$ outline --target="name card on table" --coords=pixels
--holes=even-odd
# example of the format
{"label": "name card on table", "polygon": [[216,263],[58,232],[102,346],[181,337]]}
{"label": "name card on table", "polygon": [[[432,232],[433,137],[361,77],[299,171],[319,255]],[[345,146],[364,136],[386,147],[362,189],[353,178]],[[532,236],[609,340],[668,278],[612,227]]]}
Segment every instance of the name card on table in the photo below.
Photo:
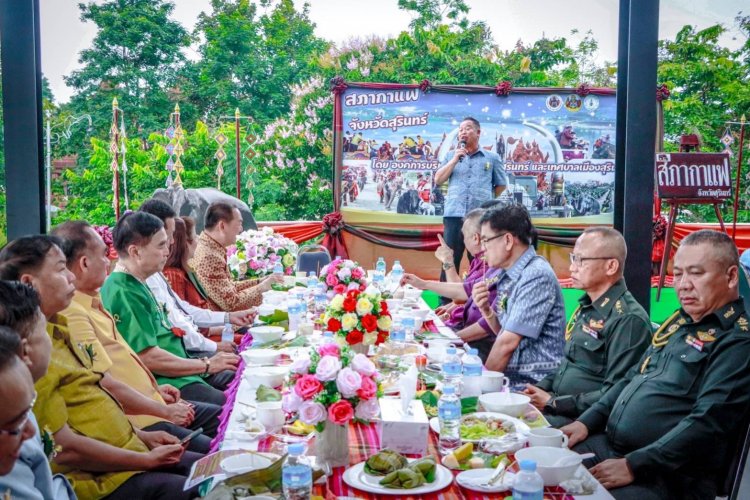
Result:
{"label": "name card on table", "polygon": [[421,400],[412,400],[410,406],[411,412],[406,416],[402,411],[400,398],[380,398],[381,420],[379,428],[381,448],[389,448],[403,454],[425,455],[427,450],[429,427],[429,422]]}

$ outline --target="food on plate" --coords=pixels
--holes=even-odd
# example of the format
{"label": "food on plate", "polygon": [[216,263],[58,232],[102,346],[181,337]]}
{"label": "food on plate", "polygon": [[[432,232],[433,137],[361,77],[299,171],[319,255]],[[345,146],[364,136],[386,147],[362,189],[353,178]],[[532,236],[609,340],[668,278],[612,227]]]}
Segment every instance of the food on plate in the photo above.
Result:
{"label": "food on plate", "polygon": [[311,433],[315,430],[315,426],[306,424],[300,420],[296,420],[293,424],[283,426],[284,430],[294,435],[303,436],[309,435]]}
{"label": "food on plate", "polygon": [[513,423],[494,416],[486,416],[467,415],[461,418],[460,434],[462,439],[467,440],[477,440],[490,437],[500,437],[509,432],[515,432],[515,427]]}
{"label": "food on plate", "polygon": [[442,462],[444,466],[454,470],[465,470],[479,468],[494,468],[505,455],[499,456],[487,453],[479,452],[474,452],[474,443],[465,443],[451,453],[445,456]]}
{"label": "food on plate", "polygon": [[261,383],[258,387],[256,391],[256,402],[281,401],[282,399],[281,392],[265,385]]}
{"label": "food on plate", "polygon": [[485,466],[485,461],[482,457],[476,456],[471,456],[473,457],[468,460],[468,464],[471,469],[484,468]]}
{"label": "food on plate", "polygon": [[413,461],[406,467],[392,472],[385,476],[379,483],[386,488],[399,489],[412,489],[420,486],[426,483],[431,483],[435,480],[436,470],[436,462],[430,458],[424,458]]}
{"label": "food on plate", "polygon": [[407,466],[408,462],[407,458],[393,450],[386,448],[368,458],[364,467],[365,472],[372,475],[385,476]]}

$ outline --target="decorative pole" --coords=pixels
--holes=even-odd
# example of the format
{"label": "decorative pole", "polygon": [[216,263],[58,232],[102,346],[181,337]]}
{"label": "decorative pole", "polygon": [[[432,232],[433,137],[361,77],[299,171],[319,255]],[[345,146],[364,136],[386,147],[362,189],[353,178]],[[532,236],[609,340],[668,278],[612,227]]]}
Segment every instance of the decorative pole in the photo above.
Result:
{"label": "decorative pole", "polygon": [[119,189],[120,185],[119,176],[120,150],[120,134],[118,126],[118,115],[121,111],[118,105],[117,97],[112,100],[112,123],[110,131],[110,151],[113,155],[113,159],[111,163],[111,169],[113,173],[113,182],[112,187],[114,195],[113,200],[113,204],[116,221],[120,219],[120,206]]}
{"label": "decorative pole", "polygon": [[127,179],[128,167],[126,162],[127,144],[127,137],[124,124],[124,116],[120,113],[120,152],[122,161],[120,167],[122,172],[123,190],[125,201],[125,209],[129,211],[129,199],[127,183]]}
{"label": "decorative pole", "polygon": [[[182,140],[184,137],[184,132],[181,126],[180,119],[180,111],[179,104],[176,104],[173,113],[170,114],[170,124],[164,133],[170,140],[165,149],[169,155],[166,168],[169,173],[166,183],[167,187],[175,185],[182,186],[181,173],[185,170],[180,158],[184,153],[184,149],[182,145]],[[172,176],[174,172],[174,179]]]}
{"label": "decorative pole", "polygon": [[241,171],[240,130],[240,113],[239,108],[236,108],[234,116],[235,122],[235,141],[236,169],[236,196],[239,200],[241,195],[240,175]]}
{"label": "decorative pole", "polygon": [[[733,212],[733,221],[732,238],[736,243],[736,231],[737,215],[739,203],[739,197],[741,178],[741,172],[743,155],[744,137],[746,118],[743,113],[740,120],[740,135],[739,142],[738,163],[735,192],[735,196]],[[729,122],[733,124],[737,122]]]}

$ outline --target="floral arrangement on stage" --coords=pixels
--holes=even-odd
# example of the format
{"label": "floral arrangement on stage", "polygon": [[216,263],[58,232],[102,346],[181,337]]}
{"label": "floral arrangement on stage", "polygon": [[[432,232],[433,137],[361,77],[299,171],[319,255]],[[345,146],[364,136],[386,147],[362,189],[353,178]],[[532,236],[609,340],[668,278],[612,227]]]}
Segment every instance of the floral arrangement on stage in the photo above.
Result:
{"label": "floral arrangement on stage", "polygon": [[355,290],[364,291],[366,287],[366,271],[357,263],[352,260],[337,258],[321,269],[319,279],[326,284],[328,291],[332,291],[335,294],[342,294],[349,290]]}
{"label": "floral arrangement on stage", "polygon": [[285,412],[295,415],[303,423],[314,426],[319,433],[326,428],[326,422],[342,426],[349,424],[353,420],[367,423],[379,414],[378,398],[382,396],[382,389],[379,382],[381,377],[373,362],[362,354],[356,354],[347,346],[331,342],[311,349],[308,356],[296,359],[290,367],[290,373],[286,381],[287,393],[283,396],[282,405]]}
{"label": "floral arrangement on stage", "polygon": [[277,233],[271,227],[266,227],[259,230],[248,230],[238,235],[236,243],[227,249],[229,269],[235,279],[247,279],[262,278],[273,273],[276,263],[281,262],[285,275],[293,275],[298,247],[295,242]]}
{"label": "floral arrangement on stage", "polygon": [[327,308],[323,319],[326,329],[330,331],[344,343],[350,346],[362,346],[379,345],[388,339],[392,321],[387,304],[378,293],[361,292],[357,290],[349,290],[348,292],[334,296]]}

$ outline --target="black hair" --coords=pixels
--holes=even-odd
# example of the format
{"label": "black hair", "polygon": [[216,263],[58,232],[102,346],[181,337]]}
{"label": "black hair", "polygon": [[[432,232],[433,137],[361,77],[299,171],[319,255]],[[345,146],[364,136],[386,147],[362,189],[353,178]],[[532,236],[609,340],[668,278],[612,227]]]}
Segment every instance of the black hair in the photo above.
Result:
{"label": "black hair", "polygon": [[[20,362],[18,355],[20,347],[20,338],[13,331],[4,327],[0,327],[0,373],[15,365],[16,362]],[[14,345],[14,339],[15,341],[15,348],[9,347]],[[6,334],[5,330],[9,330],[11,331]]]}
{"label": "black hair", "polygon": [[19,280],[22,274],[36,271],[43,266],[45,260],[50,250],[54,247],[61,247],[60,239],[54,236],[48,235],[33,235],[15,239],[4,246],[0,253],[0,279],[7,280]]}
{"label": "black hair", "polygon": [[11,328],[23,338],[28,338],[41,315],[40,302],[39,296],[37,292],[32,286],[16,281],[6,281],[0,280],[0,326]]}
{"label": "black hair", "polygon": [[214,228],[220,221],[229,222],[234,219],[234,209],[237,207],[225,202],[213,202],[208,208],[205,214],[204,223],[204,227],[209,230]]}
{"label": "black hair", "polygon": [[708,229],[703,229],[691,233],[680,242],[680,246],[693,246],[701,244],[708,244],[713,248],[715,253],[726,267],[739,266],[739,256],[737,248],[732,239],[726,233]]}
{"label": "black hair", "polygon": [[174,209],[167,203],[157,199],[152,198],[147,200],[140,206],[139,211],[142,212],[148,213],[155,216],[165,223],[167,219],[176,217],[177,215]]}
{"label": "black hair", "polygon": [[460,121],[469,121],[475,126],[477,130],[481,130],[481,126],[479,121],[473,117],[469,116],[465,117]]}
{"label": "black hair", "polygon": [[479,207],[481,209],[485,209],[485,210],[498,208],[504,205],[506,203],[505,202],[499,199],[495,198],[490,200],[489,200],[482,203]]}
{"label": "black hair", "polygon": [[534,243],[536,236],[536,231],[533,226],[528,211],[523,205],[517,204],[511,204],[500,208],[488,210],[480,219],[480,225],[489,224],[490,228],[497,233],[504,231],[510,233],[522,243],[529,245]]}
{"label": "black hair", "polygon": [[113,244],[119,255],[127,255],[127,248],[131,245],[146,245],[154,235],[160,230],[164,228],[164,224],[161,219],[149,213],[143,212],[133,212],[122,216],[115,227],[113,234]]}
{"label": "black hair", "polygon": [[92,227],[88,222],[81,220],[75,220],[73,221],[67,221],[57,226],[53,229],[52,234],[61,240],[61,249],[65,255],[68,267],[70,266],[81,256],[91,240],[93,236],[85,230]]}

